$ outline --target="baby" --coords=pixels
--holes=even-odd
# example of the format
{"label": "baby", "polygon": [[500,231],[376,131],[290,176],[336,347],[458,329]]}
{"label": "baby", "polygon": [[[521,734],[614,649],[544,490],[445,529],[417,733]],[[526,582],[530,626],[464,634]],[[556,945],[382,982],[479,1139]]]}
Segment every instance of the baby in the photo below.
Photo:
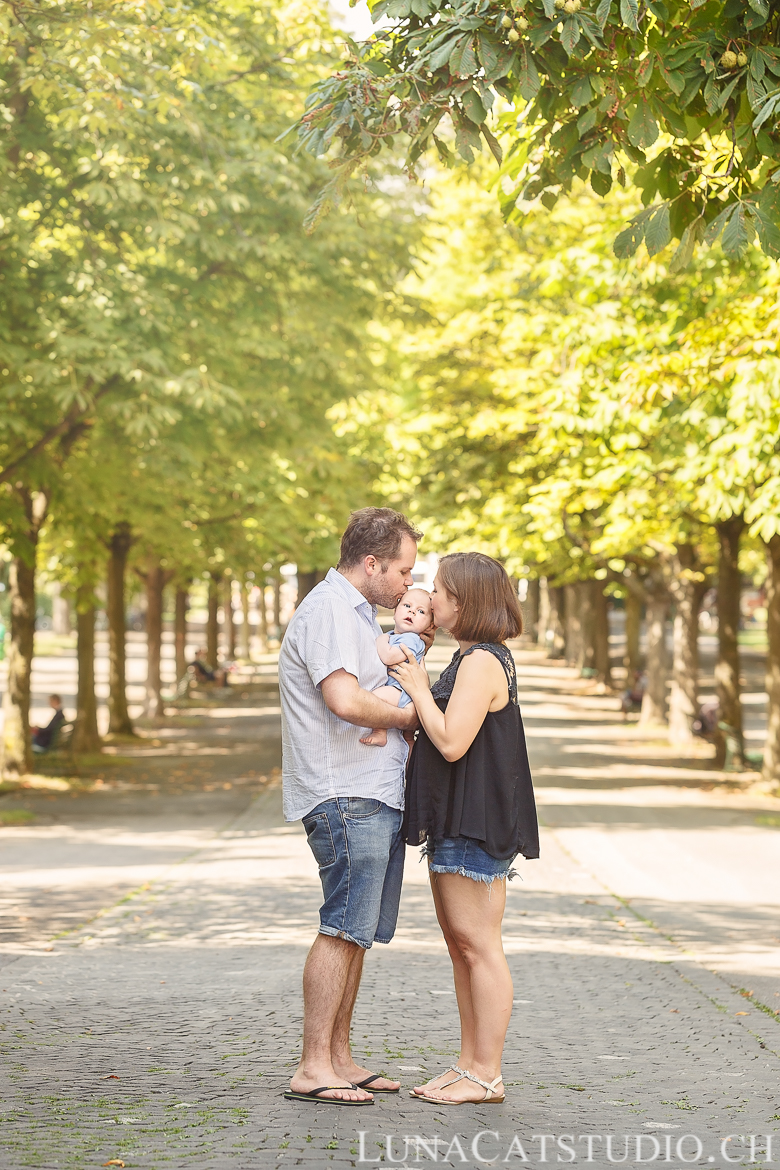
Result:
{"label": "baby", "polygon": [[[395,626],[393,634],[384,634],[376,639],[377,651],[383,663],[388,666],[399,664],[407,660],[401,647],[406,646],[421,663],[426,648],[425,643],[420,635],[431,627],[433,620],[430,594],[422,588],[414,587],[408,590],[397,606],[395,612]],[[387,684],[377,688],[373,694],[395,707],[406,707],[411,701],[409,696],[392,676],[388,675]],[[360,740],[363,744],[375,746],[385,746],[387,742],[387,733],[385,729],[374,729]]]}

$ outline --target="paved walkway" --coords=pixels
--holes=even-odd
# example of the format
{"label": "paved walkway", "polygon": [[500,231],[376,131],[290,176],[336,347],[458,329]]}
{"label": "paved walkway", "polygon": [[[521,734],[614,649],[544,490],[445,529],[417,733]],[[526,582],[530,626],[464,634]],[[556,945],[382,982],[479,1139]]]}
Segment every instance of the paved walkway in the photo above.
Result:
{"label": "paved walkway", "polygon": [[[768,1165],[767,1134],[780,1163],[780,911],[780,800],[750,793],[750,783],[709,771],[706,759],[681,760],[618,719],[615,699],[593,694],[569,671],[521,654],[520,684],[543,824],[541,861],[519,864],[522,880],[510,884],[505,939],[517,997],[503,1069],[509,1093],[505,1105],[444,1109],[401,1097],[380,1097],[366,1110],[294,1106],[280,1099],[300,1044],[300,972],[316,919],[319,883],[301,828],[282,823],[278,782],[278,717],[270,701],[173,718],[83,794],[40,790],[1,798],[38,815],[34,825],[2,830],[2,903],[8,924],[0,948],[0,1043],[3,1063],[0,1167],[76,1167],[278,1167],[576,1164]],[[456,1057],[457,1028],[449,964],[433,916],[424,873],[410,849],[399,932],[391,946],[371,951],[356,1015],[355,1045],[369,1066],[413,1084]]]}

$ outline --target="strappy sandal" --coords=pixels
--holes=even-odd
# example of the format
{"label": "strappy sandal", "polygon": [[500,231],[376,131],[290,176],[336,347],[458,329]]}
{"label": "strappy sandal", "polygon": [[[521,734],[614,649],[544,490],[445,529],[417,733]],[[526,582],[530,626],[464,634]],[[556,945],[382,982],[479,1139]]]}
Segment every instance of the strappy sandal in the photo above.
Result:
{"label": "strappy sandal", "polygon": [[466,1070],[460,1070],[460,1075],[446,1085],[439,1087],[442,1089],[446,1088],[460,1080],[465,1078],[479,1085],[485,1089],[485,1096],[480,1102],[462,1102],[423,1095],[415,1095],[418,1099],[439,1105],[455,1105],[478,1104],[499,1104],[504,1102],[505,1095],[498,1096],[496,1092],[497,1085],[503,1081],[500,1074],[492,1082],[488,1083]]}
{"label": "strappy sandal", "polygon": [[[440,1089],[445,1088],[461,1079],[466,1075],[463,1070],[458,1067],[460,1066],[451,1066],[443,1071],[445,1072],[437,1075],[444,1075],[451,1071],[456,1073],[457,1075],[454,1079],[439,1087]],[[413,1090],[409,1090],[410,1095],[414,1098],[432,1100],[432,1098],[426,1098],[424,1094],[418,1094]]]}

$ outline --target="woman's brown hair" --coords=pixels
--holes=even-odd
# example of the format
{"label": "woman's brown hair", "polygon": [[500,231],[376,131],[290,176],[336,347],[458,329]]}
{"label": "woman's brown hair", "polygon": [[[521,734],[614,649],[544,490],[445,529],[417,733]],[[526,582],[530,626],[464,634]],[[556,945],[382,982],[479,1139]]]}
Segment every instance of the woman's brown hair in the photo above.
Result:
{"label": "woman's brown hair", "polygon": [[457,625],[450,631],[455,638],[464,641],[501,643],[522,633],[523,623],[519,600],[506,571],[500,563],[487,555],[477,552],[447,554],[439,563],[438,576],[447,593],[460,606]]}

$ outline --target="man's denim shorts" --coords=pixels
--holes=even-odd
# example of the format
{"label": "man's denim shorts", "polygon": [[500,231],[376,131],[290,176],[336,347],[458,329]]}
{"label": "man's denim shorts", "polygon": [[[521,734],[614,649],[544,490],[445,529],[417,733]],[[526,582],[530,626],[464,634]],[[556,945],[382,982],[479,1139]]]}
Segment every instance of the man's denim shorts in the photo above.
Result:
{"label": "man's denim shorts", "polygon": [[320,933],[350,941],[365,949],[370,948],[374,942],[387,943],[391,941],[396,927],[403,875],[405,848],[401,834],[402,812],[374,799],[359,797],[340,797],[323,801],[302,819],[310,847],[319,867],[324,899],[320,912]]}

